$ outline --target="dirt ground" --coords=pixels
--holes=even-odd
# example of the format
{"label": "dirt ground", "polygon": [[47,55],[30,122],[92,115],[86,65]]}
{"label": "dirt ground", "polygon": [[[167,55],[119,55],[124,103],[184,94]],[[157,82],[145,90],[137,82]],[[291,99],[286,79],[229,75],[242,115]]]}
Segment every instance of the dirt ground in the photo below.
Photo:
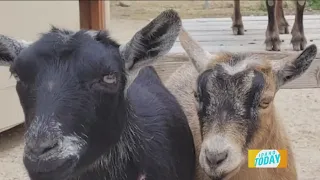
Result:
{"label": "dirt ground", "polygon": [[[233,0],[223,1],[209,1],[206,9],[204,6],[206,1],[153,1],[155,0],[147,1],[121,1],[117,0],[111,2],[111,17],[114,18],[114,17],[123,19],[146,20],[153,18],[159,14],[163,10],[170,8],[176,9],[182,18],[186,18],[225,17],[231,17],[233,10]],[[240,4],[241,12],[242,16],[261,15],[267,15],[265,0],[242,0]],[[283,0],[283,4],[284,10],[286,15],[294,14],[295,8],[294,1],[290,0]],[[320,11],[311,8],[308,3],[305,10],[304,14],[312,14]],[[118,5],[120,1],[123,5]],[[127,5],[130,7],[123,7]]]}
{"label": "dirt ground", "polygon": [[[320,175],[320,106],[320,89],[305,89],[295,90],[283,89],[278,92],[275,102],[277,109],[283,119],[292,142],[299,176],[299,180],[314,180],[319,179]],[[132,1],[128,2],[124,1],[125,4],[130,5],[130,7],[125,7],[117,6],[118,2],[114,1],[111,4],[111,11],[112,19],[109,27],[112,35],[121,43],[127,41],[134,33],[138,29],[148,22],[148,20],[153,18],[163,10],[170,8],[174,8],[180,13],[182,18],[215,17],[229,17],[232,10],[232,1],[220,2],[212,2],[210,9],[203,9],[204,1],[177,2],[169,1],[154,2],[148,1]],[[28,180],[22,164],[23,136],[24,129],[21,125],[10,130],[0,134],[0,180]],[[254,1],[250,2],[246,1],[245,3],[241,3],[243,11],[243,15],[265,15],[264,7],[260,2]],[[286,15],[292,13],[293,7],[291,2],[288,2],[289,10],[286,11]],[[309,9],[306,13],[318,13]],[[10,95],[7,99],[1,99],[1,101],[10,101]]]}

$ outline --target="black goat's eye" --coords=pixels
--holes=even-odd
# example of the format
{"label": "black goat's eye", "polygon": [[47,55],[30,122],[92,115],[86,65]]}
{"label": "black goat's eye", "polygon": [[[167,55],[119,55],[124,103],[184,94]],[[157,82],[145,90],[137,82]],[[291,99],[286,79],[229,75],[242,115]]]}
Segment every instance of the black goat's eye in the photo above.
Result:
{"label": "black goat's eye", "polygon": [[117,76],[114,74],[110,74],[103,76],[103,82],[109,84],[116,84],[117,82]]}
{"label": "black goat's eye", "polygon": [[111,93],[115,93],[119,91],[120,85],[121,85],[120,80],[121,77],[117,76],[117,74],[115,73],[110,73],[103,75],[99,80],[95,81],[96,82],[92,84],[92,87],[97,90],[101,90],[103,92]]}
{"label": "black goat's eye", "polygon": [[120,78],[116,73],[108,73],[99,78],[94,80],[94,83],[92,83],[92,88],[99,91],[104,92],[110,93],[114,93],[118,92],[121,84],[120,81],[121,76]]}

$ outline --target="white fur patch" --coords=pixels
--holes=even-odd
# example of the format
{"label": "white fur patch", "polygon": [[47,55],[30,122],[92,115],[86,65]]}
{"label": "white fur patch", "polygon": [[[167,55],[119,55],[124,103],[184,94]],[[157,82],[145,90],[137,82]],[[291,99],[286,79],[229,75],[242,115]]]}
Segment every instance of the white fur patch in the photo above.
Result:
{"label": "white fur patch", "polygon": [[145,174],[141,174],[141,176],[140,174],[137,180],[146,180],[146,175]]}
{"label": "white fur patch", "polygon": [[225,70],[228,74],[233,75],[243,71],[247,69],[248,68],[258,65],[264,65],[264,61],[261,59],[254,56],[247,58],[241,61],[233,66],[227,63],[222,63],[221,65]]}
{"label": "white fur patch", "polygon": [[49,92],[51,92],[54,86],[54,82],[50,81],[48,83],[48,88]]}
{"label": "white fur patch", "polygon": [[[204,169],[207,174],[212,176],[215,175],[220,175],[224,173],[228,173],[232,171],[240,166],[242,161],[243,161],[242,150],[235,144],[229,139],[222,134],[216,134],[210,138],[206,138],[203,142],[201,146],[201,150],[199,159],[201,167]],[[225,151],[228,151],[228,156],[226,160],[224,160],[224,162],[214,169],[211,168],[210,164],[207,163],[206,159],[206,155],[205,151],[208,151],[212,153],[217,153]]]}
{"label": "white fur patch", "polygon": [[24,45],[22,46],[26,47],[32,44],[34,42],[32,41],[20,40],[16,40],[20,43],[22,44],[20,45]]}
{"label": "white fur patch", "polygon": [[[57,122],[52,120],[50,121],[45,121],[42,117],[36,116],[34,122],[33,121],[26,133],[26,140],[35,141],[37,141],[40,137],[41,139],[40,140],[45,142],[47,138],[49,141],[50,139],[48,138],[52,138],[54,137],[59,138],[58,145],[57,149],[49,155],[45,155],[44,159],[52,159],[50,158],[57,159],[63,159],[71,156],[75,156],[79,158],[79,153],[81,149],[86,143],[86,141],[79,136],[75,134],[68,136],[62,136],[61,125],[61,124]],[[54,115],[53,113],[52,116]]]}
{"label": "white fur patch", "polygon": [[82,138],[75,134],[71,136],[64,136],[61,142],[60,148],[61,148],[59,152],[60,152],[57,156],[57,158],[61,158],[62,159],[66,158],[70,156],[77,156],[79,159],[79,153],[81,149],[86,143]]}
{"label": "white fur patch", "polygon": [[[36,116],[34,121],[31,124],[28,129],[26,133],[26,137],[31,138],[35,138],[33,139],[39,138],[38,136],[40,131],[44,132],[47,131],[49,135],[50,134],[50,130],[49,132],[48,127],[50,127],[50,129],[55,131],[55,133],[57,133],[61,134],[61,128],[60,130],[61,125],[60,123],[53,121],[49,121],[49,124],[45,124],[43,116]],[[50,115],[53,116],[54,116],[54,114]]]}
{"label": "white fur patch", "polygon": [[92,30],[88,30],[90,31],[86,31],[85,34],[87,34],[92,37],[96,36],[98,32],[99,31]]}

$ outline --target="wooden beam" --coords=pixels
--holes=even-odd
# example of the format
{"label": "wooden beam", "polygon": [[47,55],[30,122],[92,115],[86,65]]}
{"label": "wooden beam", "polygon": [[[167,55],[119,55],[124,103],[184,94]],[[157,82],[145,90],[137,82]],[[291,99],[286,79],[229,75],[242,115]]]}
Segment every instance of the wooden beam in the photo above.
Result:
{"label": "wooden beam", "polygon": [[79,0],[79,6],[80,22],[80,28],[83,29],[90,29],[91,25],[90,24],[91,19],[90,8],[90,2],[85,0]]}
{"label": "wooden beam", "polygon": [[83,29],[92,29],[99,30],[106,29],[106,22],[105,1],[101,0],[79,0],[80,23],[80,28]]}

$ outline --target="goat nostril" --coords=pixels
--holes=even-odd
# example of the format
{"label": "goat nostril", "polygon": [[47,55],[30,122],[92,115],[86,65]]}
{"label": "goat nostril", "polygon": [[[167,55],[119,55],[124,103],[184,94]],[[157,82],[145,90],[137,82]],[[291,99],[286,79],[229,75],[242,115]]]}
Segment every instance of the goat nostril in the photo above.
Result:
{"label": "goat nostril", "polygon": [[217,163],[216,164],[218,165],[222,163],[226,158],[227,160],[228,154],[227,152],[222,152],[224,153],[221,153],[217,156],[219,156],[217,159]]}
{"label": "goat nostril", "polygon": [[27,150],[26,152],[31,155],[35,156],[39,156],[47,154],[52,151],[59,147],[58,141],[45,141],[47,142],[37,143],[30,143],[26,145]]}
{"label": "goat nostril", "polygon": [[58,142],[51,144],[50,146],[44,147],[41,154],[45,154],[54,149],[58,147]]}
{"label": "goat nostril", "polygon": [[213,166],[217,166],[224,162],[227,158],[228,156],[228,152],[226,151],[218,153],[216,152],[210,152],[206,151],[206,159],[209,164]]}
{"label": "goat nostril", "polygon": [[211,159],[207,154],[206,158],[207,164],[211,165],[212,164],[213,164]]}

